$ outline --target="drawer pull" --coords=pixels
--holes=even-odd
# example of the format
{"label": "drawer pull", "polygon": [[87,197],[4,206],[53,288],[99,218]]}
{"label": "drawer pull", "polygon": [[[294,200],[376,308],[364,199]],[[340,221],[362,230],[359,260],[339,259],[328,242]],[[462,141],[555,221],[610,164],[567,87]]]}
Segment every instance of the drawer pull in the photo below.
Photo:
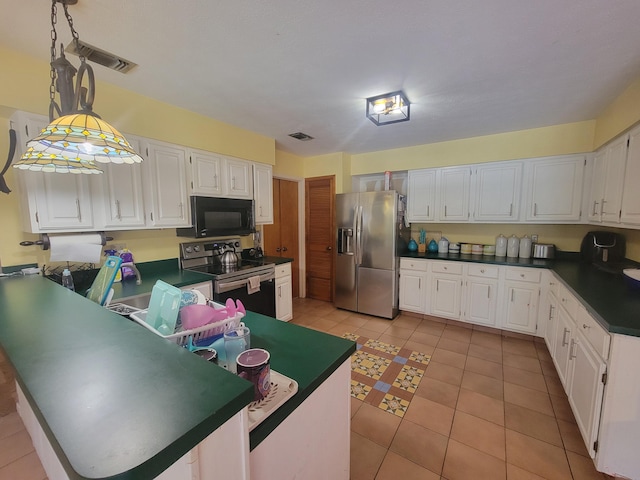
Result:
{"label": "drawer pull", "polygon": [[449,268],[446,266],[444,266],[443,269],[446,270]]}
{"label": "drawer pull", "polygon": [[577,355],[577,342],[573,339],[572,338],[571,343],[569,359],[575,359]]}
{"label": "drawer pull", "polygon": [[583,329],[587,329],[592,328],[588,325],[586,324],[583,324]]}
{"label": "drawer pull", "polygon": [[525,274],[521,273],[520,276],[522,278],[526,277],[525,276]]}
{"label": "drawer pull", "polygon": [[564,330],[563,334],[562,347],[567,346],[568,344],[567,338],[567,334],[570,333],[570,330],[565,327]]}
{"label": "drawer pull", "polygon": [[479,271],[483,274],[486,272],[484,271],[486,270],[482,269]]}

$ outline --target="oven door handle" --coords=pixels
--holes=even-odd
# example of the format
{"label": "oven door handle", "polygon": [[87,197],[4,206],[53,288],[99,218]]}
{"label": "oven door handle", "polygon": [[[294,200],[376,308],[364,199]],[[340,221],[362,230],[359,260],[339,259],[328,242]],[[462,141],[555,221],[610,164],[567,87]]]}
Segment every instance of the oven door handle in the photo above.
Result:
{"label": "oven door handle", "polygon": [[[248,285],[248,277],[243,279],[235,281],[229,282],[215,282],[215,293],[223,293]],[[275,272],[271,272],[260,276],[260,283],[261,283],[275,279]]]}

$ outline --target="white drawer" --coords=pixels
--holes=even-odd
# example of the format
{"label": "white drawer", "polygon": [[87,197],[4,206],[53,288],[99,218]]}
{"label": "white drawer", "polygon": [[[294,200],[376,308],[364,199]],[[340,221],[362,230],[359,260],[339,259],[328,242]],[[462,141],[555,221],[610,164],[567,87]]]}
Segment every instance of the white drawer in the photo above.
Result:
{"label": "white drawer", "polygon": [[499,274],[499,267],[490,265],[482,264],[469,264],[467,268],[467,273],[469,276],[498,279]]}
{"label": "white drawer", "polygon": [[428,262],[425,260],[406,258],[400,258],[400,268],[410,270],[425,271],[427,270]]}
{"label": "white drawer", "polygon": [[289,263],[283,263],[285,264],[276,265],[275,270],[275,277],[278,278],[291,275],[291,264]]}
{"label": "white drawer", "polygon": [[457,274],[461,275],[463,268],[463,263],[459,262],[434,261],[431,268],[433,273],[440,273]]}
{"label": "white drawer", "polygon": [[578,309],[576,321],[577,329],[580,330],[594,348],[603,359],[607,360],[609,353],[610,342],[611,338],[609,333],[590,315],[581,304]]}
{"label": "white drawer", "polygon": [[559,302],[565,309],[569,314],[574,321],[576,320],[579,302],[568,290],[563,284],[558,284],[556,291],[556,297]]}
{"label": "white drawer", "polygon": [[541,278],[541,269],[529,268],[507,267],[506,270],[506,280],[522,281],[524,282],[539,283]]}

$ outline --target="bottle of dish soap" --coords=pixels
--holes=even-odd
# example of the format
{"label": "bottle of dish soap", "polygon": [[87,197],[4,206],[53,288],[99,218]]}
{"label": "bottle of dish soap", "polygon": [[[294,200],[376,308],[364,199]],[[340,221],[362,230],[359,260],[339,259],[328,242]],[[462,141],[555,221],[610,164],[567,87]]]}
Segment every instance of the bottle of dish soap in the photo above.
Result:
{"label": "bottle of dish soap", "polygon": [[66,267],[63,271],[62,276],[62,285],[72,291],[75,291],[74,283],[73,278],[69,269]]}

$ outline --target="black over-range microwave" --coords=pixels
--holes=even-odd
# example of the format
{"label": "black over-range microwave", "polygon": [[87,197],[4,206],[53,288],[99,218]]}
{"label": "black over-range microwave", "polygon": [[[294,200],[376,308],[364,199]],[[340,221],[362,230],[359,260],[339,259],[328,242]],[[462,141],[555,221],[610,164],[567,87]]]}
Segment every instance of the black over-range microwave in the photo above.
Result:
{"label": "black over-range microwave", "polygon": [[255,231],[253,212],[253,200],[195,196],[191,196],[192,227],[176,229],[177,235],[195,238],[228,236],[229,235],[247,235]]}

